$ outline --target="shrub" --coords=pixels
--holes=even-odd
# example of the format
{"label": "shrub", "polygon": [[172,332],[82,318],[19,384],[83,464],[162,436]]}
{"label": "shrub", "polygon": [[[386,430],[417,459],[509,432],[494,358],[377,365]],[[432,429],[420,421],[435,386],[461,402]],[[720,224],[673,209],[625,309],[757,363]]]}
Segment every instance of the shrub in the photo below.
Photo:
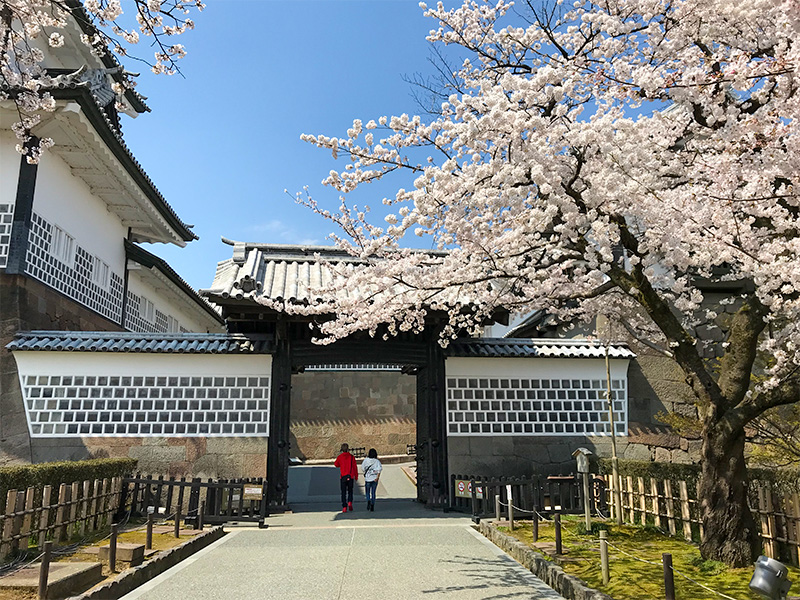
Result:
{"label": "shrub", "polygon": [[137,463],[136,459],[126,458],[105,458],[79,461],[52,462],[6,467],[0,467],[0,511],[4,510],[8,490],[16,489],[23,490],[29,487],[35,487],[40,488],[46,485],[50,485],[56,488],[63,483],[70,484],[77,481],[111,478],[126,475],[133,472]]}

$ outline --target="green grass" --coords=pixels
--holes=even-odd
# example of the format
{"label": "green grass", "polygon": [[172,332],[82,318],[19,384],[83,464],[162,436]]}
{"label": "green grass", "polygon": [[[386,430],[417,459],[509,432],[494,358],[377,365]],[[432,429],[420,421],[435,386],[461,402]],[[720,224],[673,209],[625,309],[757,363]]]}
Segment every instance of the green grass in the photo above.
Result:
{"label": "green grass", "polygon": [[[753,568],[731,569],[721,563],[703,560],[695,544],[665,535],[654,527],[619,526],[607,522],[609,546],[610,580],[608,586],[602,584],[598,535],[579,535],[581,521],[563,518],[562,543],[564,554],[559,561],[566,572],[583,580],[591,587],[607,594],[617,600],[657,600],[664,597],[663,568],[661,564],[662,553],[672,553],[673,569],[716,591],[740,600],[757,600],[761,598],[747,588],[753,572]],[[708,591],[675,573],[676,597],[681,600],[720,600],[721,596]],[[521,522],[512,533],[503,527],[499,529],[534,547],[530,522]],[[539,543],[549,543],[551,549],[555,540],[553,524],[539,523]],[[800,569],[789,565],[789,578],[794,584],[790,594],[800,589]]]}

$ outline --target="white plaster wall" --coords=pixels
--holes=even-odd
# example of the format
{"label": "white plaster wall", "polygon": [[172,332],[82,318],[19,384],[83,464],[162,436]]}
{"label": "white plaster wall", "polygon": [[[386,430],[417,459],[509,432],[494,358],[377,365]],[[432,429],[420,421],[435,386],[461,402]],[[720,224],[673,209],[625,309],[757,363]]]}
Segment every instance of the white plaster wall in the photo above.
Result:
{"label": "white plaster wall", "polygon": [[[513,377],[581,379],[606,379],[605,359],[583,358],[562,359],[548,358],[447,358],[445,366],[446,377]],[[616,359],[610,358],[611,378],[627,380],[628,359]]]}
{"label": "white plaster wall", "polygon": [[192,332],[211,333],[224,332],[224,326],[212,320],[211,316],[205,317],[206,312],[192,300],[187,298],[181,302],[177,301],[171,292],[165,292],[164,288],[155,287],[148,281],[143,280],[138,270],[129,270],[128,291],[139,296],[143,296],[153,302],[157,310],[178,320],[180,325]]}
{"label": "white plaster wall", "polygon": [[88,186],[71,172],[70,168],[52,150],[44,153],[38,170],[33,210],[50,223],[58,226],[74,237],[77,245],[108,263],[112,271],[124,278],[125,258],[123,240],[127,235],[127,229],[122,223],[119,217],[109,211],[105,202],[92,194]]}
{"label": "white plaster wall", "polygon": [[15,202],[20,163],[20,156],[15,149],[16,143],[16,138],[12,132],[7,130],[0,130],[0,204],[14,204]]}
{"label": "white plaster wall", "polygon": [[167,376],[262,376],[271,376],[272,355],[233,355],[129,353],[61,352],[23,351],[13,353],[16,360],[21,383],[26,375],[62,376],[67,375],[124,376],[128,375]]}

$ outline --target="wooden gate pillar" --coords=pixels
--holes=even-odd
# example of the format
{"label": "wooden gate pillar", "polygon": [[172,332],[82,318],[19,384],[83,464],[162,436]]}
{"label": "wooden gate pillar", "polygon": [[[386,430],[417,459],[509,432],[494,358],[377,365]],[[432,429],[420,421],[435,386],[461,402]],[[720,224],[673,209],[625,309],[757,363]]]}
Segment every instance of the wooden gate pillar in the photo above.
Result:
{"label": "wooden gate pillar", "polygon": [[417,451],[418,499],[433,507],[442,507],[449,506],[449,476],[447,442],[447,427],[445,358],[436,333],[429,333],[428,340],[427,365],[417,373]]}
{"label": "wooden gate pillar", "polygon": [[267,458],[267,497],[270,512],[284,512],[287,508],[290,426],[291,370],[291,347],[286,322],[278,323],[276,335],[276,350],[272,361],[268,447]]}

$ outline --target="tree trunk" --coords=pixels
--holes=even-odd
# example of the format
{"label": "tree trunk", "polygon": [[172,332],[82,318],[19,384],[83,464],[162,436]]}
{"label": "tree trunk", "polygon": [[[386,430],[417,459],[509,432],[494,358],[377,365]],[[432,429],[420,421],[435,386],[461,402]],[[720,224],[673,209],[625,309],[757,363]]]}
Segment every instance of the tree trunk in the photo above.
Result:
{"label": "tree trunk", "polygon": [[732,567],[746,567],[752,565],[760,552],[759,530],[748,505],[748,482],[744,456],[744,431],[721,433],[718,429],[706,426],[703,439],[701,474],[698,499],[701,507],[704,530],[704,538],[699,546],[703,559],[720,561]]}

